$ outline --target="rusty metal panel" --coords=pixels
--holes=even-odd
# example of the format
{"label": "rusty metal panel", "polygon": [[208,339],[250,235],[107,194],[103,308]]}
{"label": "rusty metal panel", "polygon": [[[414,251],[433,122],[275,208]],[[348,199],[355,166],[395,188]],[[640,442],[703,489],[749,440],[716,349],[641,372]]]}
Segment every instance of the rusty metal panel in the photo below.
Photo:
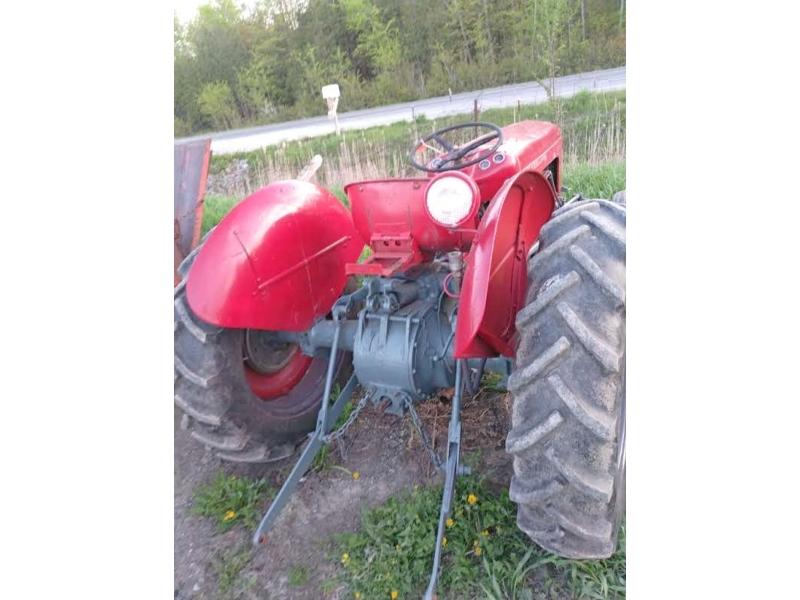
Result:
{"label": "rusty metal panel", "polygon": [[[174,144],[174,220],[175,242],[175,266],[197,246],[200,238],[205,190],[211,153],[211,139],[205,139]],[[175,271],[175,284],[181,279]]]}

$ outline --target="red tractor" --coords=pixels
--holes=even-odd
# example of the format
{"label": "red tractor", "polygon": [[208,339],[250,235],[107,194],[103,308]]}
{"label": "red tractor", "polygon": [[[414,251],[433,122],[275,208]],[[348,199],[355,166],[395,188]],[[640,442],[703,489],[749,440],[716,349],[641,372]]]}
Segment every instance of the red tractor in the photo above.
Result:
{"label": "red tractor", "polygon": [[[444,524],[450,510],[455,476],[467,469],[459,466],[460,410],[463,393],[474,393],[485,370],[504,372],[513,400],[512,425],[505,444],[515,467],[509,495],[518,505],[518,525],[531,539],[549,551],[571,558],[606,558],[614,552],[624,506],[625,470],[625,193],[610,201],[575,198],[565,203],[557,191],[561,189],[562,137],[552,123],[526,120],[503,128],[484,123],[468,123],[435,131],[411,149],[410,163],[426,175],[417,178],[358,181],[344,187],[352,210],[323,188],[297,179],[271,183],[239,203],[180,265],[184,280],[175,290],[175,402],[187,415],[191,435],[229,461],[260,463],[288,458],[306,441],[296,465],[253,538],[258,544],[322,445],[331,441],[331,428],[359,384],[363,394],[354,414],[368,402],[388,402],[391,413],[416,415],[414,406],[444,388],[455,387],[446,458],[438,463],[446,478],[429,597],[437,577]],[[365,244],[373,251],[365,261],[358,261]],[[333,402],[330,394],[337,382],[341,391]]]}

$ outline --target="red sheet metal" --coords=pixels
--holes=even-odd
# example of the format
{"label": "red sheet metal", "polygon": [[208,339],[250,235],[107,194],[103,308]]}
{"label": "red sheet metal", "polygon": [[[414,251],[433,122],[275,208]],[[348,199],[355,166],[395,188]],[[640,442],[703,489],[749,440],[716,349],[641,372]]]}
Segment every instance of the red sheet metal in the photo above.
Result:
{"label": "red sheet metal", "polygon": [[328,191],[316,185],[295,179],[269,184],[242,201],[219,223],[198,253],[187,281],[187,299],[193,311],[204,321],[224,327],[292,331],[305,331],[318,318],[327,314],[344,289],[346,281],[345,264],[356,260],[364,245],[354,226],[349,211]]}
{"label": "red sheet metal", "polygon": [[460,298],[455,339],[455,353],[456,358],[487,357],[503,354],[507,356],[514,356],[515,315],[523,305],[527,287],[527,255],[542,226],[549,218],[554,208],[556,198],[553,189],[542,174],[534,172],[524,172],[508,180],[490,204],[480,224],[471,249],[467,257],[465,273]]}
{"label": "red sheet metal", "polygon": [[[363,181],[347,184],[344,189],[350,201],[354,223],[364,242],[372,245],[373,240],[387,240],[394,237],[399,239],[410,236],[423,254],[429,258],[437,251],[459,248],[466,251],[474,233],[474,222],[458,229],[450,229],[436,223],[428,216],[425,206],[425,191],[430,181],[427,177],[417,179],[392,179]],[[389,249],[373,247],[376,252]]]}

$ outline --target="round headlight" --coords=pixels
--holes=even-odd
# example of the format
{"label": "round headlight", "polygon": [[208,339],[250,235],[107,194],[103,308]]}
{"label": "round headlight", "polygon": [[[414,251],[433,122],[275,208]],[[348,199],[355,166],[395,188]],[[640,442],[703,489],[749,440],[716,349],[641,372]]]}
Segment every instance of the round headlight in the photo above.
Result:
{"label": "round headlight", "polygon": [[436,178],[427,187],[425,200],[428,213],[434,221],[446,227],[455,227],[463,223],[474,214],[478,200],[478,193],[477,186],[467,176],[460,174],[448,174]]}

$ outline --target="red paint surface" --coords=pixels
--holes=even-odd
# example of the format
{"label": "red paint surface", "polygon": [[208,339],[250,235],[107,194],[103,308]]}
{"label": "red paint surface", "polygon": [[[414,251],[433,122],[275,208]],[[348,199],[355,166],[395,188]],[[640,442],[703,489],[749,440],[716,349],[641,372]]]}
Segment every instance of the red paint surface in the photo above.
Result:
{"label": "red paint surface", "polygon": [[[560,131],[553,123],[538,121],[523,121],[502,128],[504,141],[495,154],[500,153],[504,154],[504,160],[498,164],[491,156],[489,169],[482,169],[479,163],[458,171],[469,176],[476,182],[484,202],[490,201],[508,178],[526,170],[542,172],[556,159],[560,159],[562,152],[562,141]],[[556,189],[559,189],[561,180],[561,161],[557,160]],[[476,153],[483,151],[479,148]]]}
{"label": "red paint surface", "polygon": [[[504,128],[503,159],[482,170],[478,164],[460,171],[475,180],[486,212],[478,213],[468,222],[453,231],[432,221],[425,209],[425,191],[431,177],[354,182],[344,187],[352,205],[352,217],[332,194],[310,183],[295,181],[277,182],[263,188],[235,207],[215,229],[196,259],[186,286],[189,305],[202,320],[225,327],[297,331],[307,330],[317,318],[326,315],[345,287],[346,272],[387,275],[432,258],[436,252],[458,249],[468,253],[460,300],[454,353],[461,358],[513,354],[515,341],[514,317],[523,304],[527,285],[526,256],[555,205],[555,193],[542,173],[555,162],[556,190],[560,184],[562,144],[559,129],[551,123],[526,121]],[[354,265],[364,243],[369,242],[380,258],[360,267]]]}
{"label": "red paint surface", "polygon": [[[425,206],[425,191],[428,183],[440,174],[430,174],[427,178],[365,181],[350,184],[344,188],[351,202],[355,225],[364,239],[377,253],[388,251],[380,245],[387,236],[409,238],[419,246],[423,256],[416,261],[430,259],[435,252],[458,249],[469,251],[459,305],[458,323],[455,340],[455,355],[460,358],[514,354],[516,312],[523,306],[527,285],[526,260],[528,251],[537,238],[541,227],[554,210],[555,193],[542,174],[554,164],[555,189],[560,189],[562,141],[559,129],[552,122],[524,121],[503,128],[504,141],[495,154],[502,153],[502,161],[496,162],[491,156],[489,167],[484,169],[478,164],[451,173],[463,173],[475,181],[486,209],[479,223],[477,215],[460,229],[450,230],[437,224],[428,215]],[[382,262],[364,267],[348,265],[348,273],[387,275],[399,270],[388,254]]]}
{"label": "red paint surface", "polygon": [[523,306],[527,285],[527,253],[537,238],[542,225],[549,219],[555,204],[555,196],[549,183],[540,173],[525,172],[507,181],[490,204],[481,222],[471,250],[468,255],[458,310],[454,353],[457,358],[493,356],[500,354],[513,356],[516,330],[514,324],[517,311]]}
{"label": "red paint surface", "polygon": [[269,374],[262,374],[245,365],[245,377],[252,391],[261,399],[268,400],[280,397],[289,392],[304,376],[313,360],[313,358],[297,352],[287,365],[275,373]]}
{"label": "red paint surface", "polygon": [[192,267],[187,282],[187,299],[192,309],[202,320],[222,327],[296,331],[307,330],[316,319],[327,314],[344,289],[346,281],[345,264],[357,258],[363,246],[347,209],[329,192],[311,183],[292,180],[272,183],[243,200],[220,222],[205,242]]}
{"label": "red paint surface", "polygon": [[[351,183],[344,188],[351,204],[354,223],[366,244],[375,238],[382,239],[394,237],[401,238],[411,237],[426,258],[431,257],[436,251],[468,248],[474,233],[476,219],[454,231],[438,224],[429,217],[425,205],[425,191],[430,181],[427,177],[417,179],[393,179],[366,181]],[[380,246],[372,250],[380,250]]]}

